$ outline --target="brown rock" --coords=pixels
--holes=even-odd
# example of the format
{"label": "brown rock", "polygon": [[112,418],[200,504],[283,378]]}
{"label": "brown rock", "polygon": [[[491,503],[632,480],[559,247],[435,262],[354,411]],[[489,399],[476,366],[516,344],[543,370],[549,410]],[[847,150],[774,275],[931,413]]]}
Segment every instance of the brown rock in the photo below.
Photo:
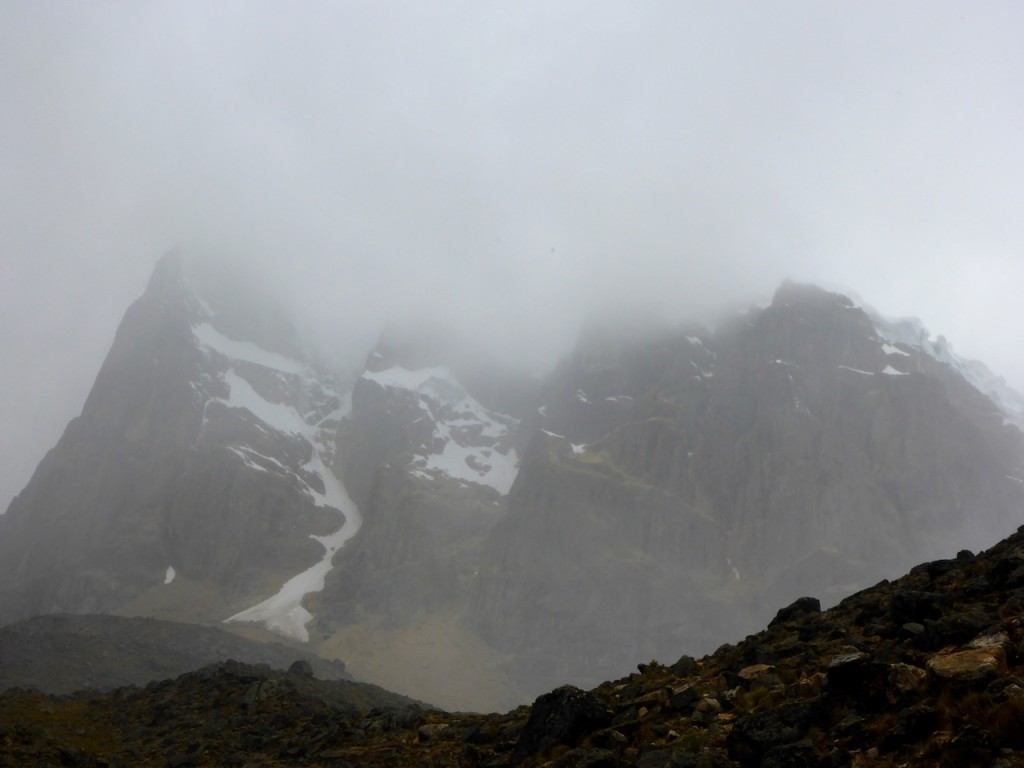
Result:
{"label": "brown rock", "polygon": [[755,664],[739,670],[738,676],[744,680],[749,682],[772,672],[776,667],[766,664]]}
{"label": "brown rock", "polygon": [[697,702],[699,695],[696,689],[690,685],[684,685],[682,686],[672,687],[668,689],[668,697],[671,707],[676,710],[683,711],[688,711],[692,710]]}
{"label": "brown rock", "polygon": [[772,665],[764,664],[756,664],[740,669],[738,676],[744,683],[747,688],[752,691],[763,688],[768,689],[774,689],[782,686],[782,680],[775,671],[776,668]]}
{"label": "brown rock", "polygon": [[1001,634],[979,638],[971,643],[966,650],[951,653],[937,654],[927,661],[927,666],[934,676],[942,681],[965,683],[979,683],[986,682],[1006,672],[1006,654],[1005,650],[1006,636]]}

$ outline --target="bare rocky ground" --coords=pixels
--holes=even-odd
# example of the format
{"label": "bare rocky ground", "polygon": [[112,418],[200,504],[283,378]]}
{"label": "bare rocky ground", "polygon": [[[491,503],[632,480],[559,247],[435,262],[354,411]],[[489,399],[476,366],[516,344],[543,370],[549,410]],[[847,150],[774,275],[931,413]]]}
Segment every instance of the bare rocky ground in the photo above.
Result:
{"label": "bare rocky ground", "polygon": [[629,676],[584,691],[567,685],[539,697],[532,706],[492,715],[445,713],[355,682],[316,680],[304,664],[284,673],[229,661],[144,687],[57,697],[15,688],[0,695],[0,766],[155,766],[177,768],[208,766],[555,766],[567,768],[685,768],[689,766],[1024,766],[1024,528],[977,557],[964,550],[955,558],[922,564],[897,581],[884,581],[823,613],[813,598],[804,598],[781,610],[765,630],[698,660],[684,656],[670,665],[652,661]]}

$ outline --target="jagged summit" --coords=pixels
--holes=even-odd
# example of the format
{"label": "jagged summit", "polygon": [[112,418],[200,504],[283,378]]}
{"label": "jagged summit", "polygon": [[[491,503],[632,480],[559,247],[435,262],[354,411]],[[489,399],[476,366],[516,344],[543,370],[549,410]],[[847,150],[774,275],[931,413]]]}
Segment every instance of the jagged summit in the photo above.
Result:
{"label": "jagged summit", "polygon": [[[267,349],[262,323],[250,337],[232,330],[246,317],[261,316],[250,297],[222,299],[222,292],[203,293],[187,278],[184,258],[172,253],[159,261],[144,295],[129,308],[81,414],[44,461],[0,524],[0,575],[3,579],[3,616],[6,621],[41,612],[127,611],[192,620],[220,620],[286,580],[282,575],[316,564],[321,553],[341,542],[317,543],[309,535],[327,536],[345,521],[357,522],[328,467],[333,460],[334,433],[344,404],[334,382],[284,344],[287,353]],[[272,331],[279,339],[292,332],[284,325]]]}
{"label": "jagged summit", "polygon": [[146,288],[146,294],[178,294],[184,289],[185,273],[185,258],[181,251],[174,249],[159,257]]}

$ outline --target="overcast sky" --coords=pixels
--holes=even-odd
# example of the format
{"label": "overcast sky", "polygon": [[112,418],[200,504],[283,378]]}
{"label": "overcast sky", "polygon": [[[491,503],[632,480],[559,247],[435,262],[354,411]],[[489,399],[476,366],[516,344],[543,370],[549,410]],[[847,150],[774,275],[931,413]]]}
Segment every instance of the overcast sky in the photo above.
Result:
{"label": "overcast sky", "polygon": [[1024,45],[1024,4],[1017,2],[744,2],[372,1],[362,2],[26,2],[0,2],[0,508],[4,507],[83,403],[125,308],[142,292],[155,260],[169,248],[245,259],[302,304],[308,318],[341,337],[368,341],[384,322],[435,307],[450,321],[482,328],[498,348],[541,362],[569,343],[583,314],[633,301],[667,312],[706,312],[717,303],[767,297],[784,277],[850,287],[887,315],[919,315],[929,328],[1024,389],[1024,346],[1019,339],[1024,281]]}

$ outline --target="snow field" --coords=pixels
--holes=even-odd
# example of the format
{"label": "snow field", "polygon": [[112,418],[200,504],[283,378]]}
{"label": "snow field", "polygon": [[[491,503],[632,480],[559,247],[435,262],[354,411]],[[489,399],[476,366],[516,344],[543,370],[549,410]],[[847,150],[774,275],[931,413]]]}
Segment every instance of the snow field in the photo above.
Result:
{"label": "snow field", "polygon": [[430,478],[429,472],[434,471],[463,482],[490,486],[503,495],[507,494],[518,471],[518,457],[513,448],[505,452],[494,448],[468,445],[460,437],[460,432],[469,432],[495,440],[506,437],[516,421],[493,413],[465,391],[448,367],[431,367],[413,370],[395,366],[382,371],[365,372],[362,377],[383,387],[409,391],[417,394],[419,406],[434,424],[434,442],[443,442],[442,450],[413,458],[414,476]]}

